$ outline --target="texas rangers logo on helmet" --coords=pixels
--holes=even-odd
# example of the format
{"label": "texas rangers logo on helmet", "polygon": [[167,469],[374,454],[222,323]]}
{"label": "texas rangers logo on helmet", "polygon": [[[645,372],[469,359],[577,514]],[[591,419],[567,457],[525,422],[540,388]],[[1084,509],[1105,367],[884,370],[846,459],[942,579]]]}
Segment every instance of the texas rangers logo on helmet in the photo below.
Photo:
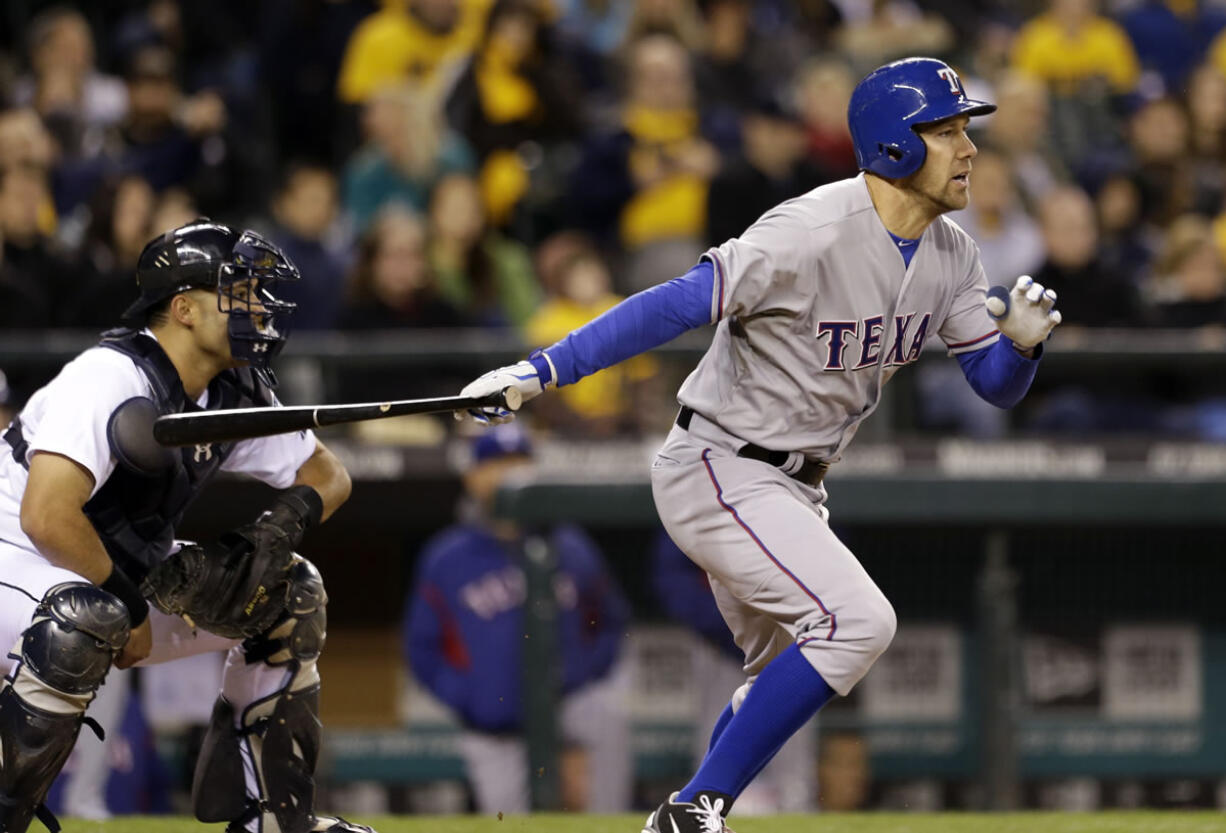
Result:
{"label": "texas rangers logo on helmet", "polygon": [[948,67],[944,67],[937,70],[939,76],[945,80],[949,84],[951,92],[956,95],[962,95],[963,93],[960,83],[960,79],[954,70]]}

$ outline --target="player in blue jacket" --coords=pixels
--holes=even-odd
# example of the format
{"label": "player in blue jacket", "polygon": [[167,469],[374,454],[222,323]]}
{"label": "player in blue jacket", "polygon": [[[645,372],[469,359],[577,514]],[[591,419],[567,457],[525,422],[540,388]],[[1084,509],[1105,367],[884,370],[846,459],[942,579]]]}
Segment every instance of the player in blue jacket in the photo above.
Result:
{"label": "player in blue jacket", "polygon": [[[472,446],[472,463],[464,473],[466,498],[460,522],[438,533],[424,548],[408,606],[403,642],[413,674],[437,697],[451,708],[468,730],[460,746],[480,812],[525,812],[529,809],[526,749],[521,737],[523,727],[522,656],[526,583],[519,561],[522,532],[514,524],[489,517],[491,501],[502,480],[531,462],[532,448],[527,435],[510,424],[481,435]],[[628,603],[608,573],[595,543],[577,526],[561,526],[547,532],[559,560],[554,585],[558,606],[558,646],[562,668],[562,733],[566,741],[585,748],[599,791],[591,796],[588,809],[611,812],[625,809],[629,796],[630,764],[626,722],[602,685],[615,664],[629,615]]]}
{"label": "player in blue jacket", "polygon": [[[722,833],[731,804],[786,740],[836,694],[847,695],[891,642],[897,625],[893,607],[853,554],[829,528],[824,474],[842,455],[893,375],[917,359],[929,339],[939,337],[977,395],[1001,408],[1014,407],[1030,388],[1046,338],[1060,320],[1055,294],[1023,275],[1010,291],[990,291],[976,245],[946,214],[968,206],[976,148],[968,133],[971,118],[992,113],[996,105],[969,99],[954,68],[932,58],[909,58],[880,67],[858,82],[847,115],[861,175],[815,189],[770,209],[741,235],[709,250],[688,274],[641,292],[523,362],[489,372],[464,388],[464,396],[482,396],[514,385],[527,400],[549,387],[565,385],[704,324],[716,324],[712,345],[678,392],[681,413],[652,466],[653,496],[662,522],[677,545],[709,575],[718,605],[745,657],[746,682],[734,693],[715,731],[710,751],[694,777],[648,818],[643,833]],[[478,420],[500,422],[514,416],[503,408],[475,410]]]}

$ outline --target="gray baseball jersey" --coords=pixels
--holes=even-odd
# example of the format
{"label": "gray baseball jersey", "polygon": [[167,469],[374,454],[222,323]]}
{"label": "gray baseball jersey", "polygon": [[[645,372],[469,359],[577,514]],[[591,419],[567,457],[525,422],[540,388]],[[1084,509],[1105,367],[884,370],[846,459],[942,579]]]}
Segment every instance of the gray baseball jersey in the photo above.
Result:
{"label": "gray baseball jersey", "polygon": [[711,314],[719,323],[712,345],[679,392],[678,400],[735,436],[772,450],[797,451],[812,459],[835,461],[880,399],[882,385],[902,366],[917,360],[926,338],[937,334],[953,354],[987,347],[998,339],[997,328],[985,309],[987,282],[974,242],[953,221],[941,216],[924,232],[908,267],[875,210],[863,175],[823,186],[770,210],[743,234],[706,253],[716,270]]}

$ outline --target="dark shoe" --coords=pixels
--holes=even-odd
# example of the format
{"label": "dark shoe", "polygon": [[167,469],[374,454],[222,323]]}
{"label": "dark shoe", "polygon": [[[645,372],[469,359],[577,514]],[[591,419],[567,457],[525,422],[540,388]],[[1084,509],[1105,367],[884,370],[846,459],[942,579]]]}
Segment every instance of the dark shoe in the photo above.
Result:
{"label": "dark shoe", "polygon": [[717,793],[698,793],[695,802],[677,802],[678,793],[673,793],[668,800],[650,815],[645,823],[642,833],[733,833],[724,822],[723,812],[726,807],[730,807],[732,801]]}
{"label": "dark shoe", "polygon": [[316,824],[312,829],[312,833],[377,833],[371,827],[350,822],[338,817],[317,817]]}

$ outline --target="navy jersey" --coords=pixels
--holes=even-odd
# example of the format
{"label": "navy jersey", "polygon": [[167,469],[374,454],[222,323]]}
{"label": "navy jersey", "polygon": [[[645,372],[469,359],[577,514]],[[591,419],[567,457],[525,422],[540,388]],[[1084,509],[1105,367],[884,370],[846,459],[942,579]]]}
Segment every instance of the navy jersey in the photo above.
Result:
{"label": "navy jersey", "polygon": [[[522,676],[521,653],[524,640],[523,614],[527,585],[515,546],[505,544],[480,525],[460,524],[440,532],[424,548],[405,618],[403,643],[410,668],[425,686],[456,711],[467,726],[487,732],[517,732],[522,726]],[[605,675],[615,660],[629,614],[627,602],[607,572],[602,557],[590,537],[574,526],[556,528],[549,537],[559,563],[554,585],[558,606],[559,642],[565,694]]]}

